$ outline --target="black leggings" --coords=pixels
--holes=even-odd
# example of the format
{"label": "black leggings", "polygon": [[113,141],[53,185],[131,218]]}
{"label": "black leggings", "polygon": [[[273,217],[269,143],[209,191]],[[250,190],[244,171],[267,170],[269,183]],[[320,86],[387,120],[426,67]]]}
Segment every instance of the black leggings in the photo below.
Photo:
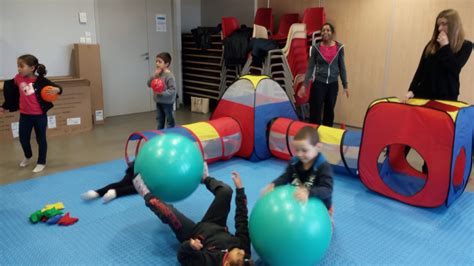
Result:
{"label": "black leggings", "polygon": [[[183,242],[193,237],[193,231],[196,225],[196,223],[191,220],[171,205],[163,202],[158,199],[150,193],[145,196],[146,207],[147,205],[158,217],[163,223],[168,224],[175,234],[176,237],[179,242]],[[232,189],[226,184],[209,176],[205,183],[209,191],[216,196],[200,222],[213,223],[225,227],[228,215],[230,211],[230,207],[232,196]]]}
{"label": "black leggings", "polygon": [[[336,104],[337,97],[338,91],[338,82],[331,83],[327,84],[319,81],[314,81],[313,85],[311,90],[309,104],[310,102],[310,123],[328,126],[332,127],[334,120],[334,108]],[[323,115],[323,109],[324,111],[324,118]]]}
{"label": "black leggings", "polygon": [[38,152],[38,157],[37,164],[46,164],[47,145],[46,136],[46,131],[48,122],[46,114],[38,115],[34,115],[20,114],[19,125],[19,137],[22,148],[23,149],[25,158],[30,158],[33,156],[30,141],[32,130],[34,129],[39,151]]}
{"label": "black leggings", "polygon": [[116,191],[116,196],[119,197],[133,194],[137,194],[137,192],[134,187],[132,182],[133,178],[133,176],[125,175],[123,179],[121,181],[114,183],[108,185],[104,187],[97,190],[96,191],[101,197],[105,194],[106,194],[108,190],[113,189]]}
{"label": "black leggings", "polygon": [[126,173],[122,180],[118,182],[110,184],[104,187],[97,190],[96,191],[100,196],[100,197],[104,196],[107,192],[108,190],[113,189],[116,191],[116,196],[119,197],[133,194],[137,194],[137,192],[134,187],[133,184],[133,180],[136,175],[134,173],[134,165],[133,163],[127,168]]}

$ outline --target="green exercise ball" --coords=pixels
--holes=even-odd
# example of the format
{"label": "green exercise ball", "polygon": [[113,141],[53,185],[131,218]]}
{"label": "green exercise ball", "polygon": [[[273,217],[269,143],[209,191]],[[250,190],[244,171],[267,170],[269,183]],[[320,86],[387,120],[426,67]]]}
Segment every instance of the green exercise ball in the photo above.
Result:
{"label": "green exercise ball", "polygon": [[195,191],[201,180],[203,172],[203,159],[202,154],[197,144],[187,137],[171,133],[167,133],[155,137],[145,143],[140,150],[135,162],[135,173],[139,173],[150,192],[160,199],[167,202],[173,202],[181,200],[187,197]]}
{"label": "green exercise ball", "polygon": [[332,235],[332,227],[327,208],[320,199],[310,198],[305,204],[294,198],[295,186],[289,185],[278,187],[258,200],[251,212],[249,224],[250,238],[255,249],[262,259],[272,265],[314,265],[322,258],[329,246]]}

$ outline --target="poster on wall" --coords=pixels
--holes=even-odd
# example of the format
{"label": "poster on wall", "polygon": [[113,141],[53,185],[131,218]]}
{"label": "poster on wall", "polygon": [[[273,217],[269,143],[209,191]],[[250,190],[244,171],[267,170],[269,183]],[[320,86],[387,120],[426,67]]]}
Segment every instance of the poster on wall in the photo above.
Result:
{"label": "poster on wall", "polygon": [[12,122],[11,124],[12,134],[13,138],[15,138],[19,137],[19,122]]}
{"label": "poster on wall", "polygon": [[50,116],[48,116],[48,127],[49,129],[53,129],[57,127],[56,122],[56,116],[54,115]]}
{"label": "poster on wall", "polygon": [[156,14],[156,32],[165,32],[167,31],[166,18],[166,14]]}

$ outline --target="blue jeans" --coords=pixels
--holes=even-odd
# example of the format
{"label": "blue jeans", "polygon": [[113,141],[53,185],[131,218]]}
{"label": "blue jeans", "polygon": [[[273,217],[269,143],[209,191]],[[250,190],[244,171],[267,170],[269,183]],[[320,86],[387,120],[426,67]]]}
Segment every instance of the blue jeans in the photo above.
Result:
{"label": "blue jeans", "polygon": [[158,124],[157,129],[163,129],[165,125],[166,120],[167,128],[171,128],[175,126],[175,122],[173,114],[173,104],[156,103],[157,109],[157,115],[156,119]]}
{"label": "blue jeans", "polygon": [[25,158],[32,158],[32,151],[30,142],[31,134],[34,127],[34,129],[39,151],[37,163],[40,164],[46,164],[46,159],[47,149],[46,132],[48,121],[46,114],[40,115],[32,115],[20,114],[19,127],[19,137],[22,148],[23,149]]}

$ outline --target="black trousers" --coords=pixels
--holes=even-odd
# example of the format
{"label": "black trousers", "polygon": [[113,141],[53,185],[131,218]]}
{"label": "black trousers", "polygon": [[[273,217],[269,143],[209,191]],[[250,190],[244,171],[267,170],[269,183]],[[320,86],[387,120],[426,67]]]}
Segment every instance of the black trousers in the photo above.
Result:
{"label": "black trousers", "polygon": [[101,197],[105,194],[106,194],[108,190],[113,189],[115,189],[116,193],[116,196],[119,197],[133,194],[137,194],[137,192],[134,187],[133,184],[133,179],[135,175],[127,173],[123,178],[121,181],[114,183],[108,185],[104,187],[97,190],[96,191]]}
{"label": "black trousers", "polygon": [[[168,224],[175,234],[175,235],[179,242],[183,242],[193,237],[193,231],[197,223],[191,220],[170,204],[164,203],[150,193],[145,196],[145,200],[146,206],[152,210],[164,224]],[[209,191],[215,195],[214,199],[201,221],[202,222],[218,224],[225,227],[228,215],[230,211],[230,205],[232,197],[232,189],[226,184],[209,176],[205,183]]]}
{"label": "black trousers", "polygon": [[24,154],[25,158],[30,158],[33,156],[30,141],[31,135],[33,128],[35,131],[36,139],[38,146],[38,157],[37,164],[45,164],[46,162],[47,147],[46,134],[47,125],[48,123],[46,114],[38,115],[34,115],[20,114],[19,125],[19,137],[20,141]]}
{"label": "black trousers", "polygon": [[336,104],[337,97],[338,91],[338,82],[331,83],[327,84],[316,80],[313,84],[310,95],[309,104],[310,102],[310,123],[328,126],[332,127],[334,120],[334,108]]}

